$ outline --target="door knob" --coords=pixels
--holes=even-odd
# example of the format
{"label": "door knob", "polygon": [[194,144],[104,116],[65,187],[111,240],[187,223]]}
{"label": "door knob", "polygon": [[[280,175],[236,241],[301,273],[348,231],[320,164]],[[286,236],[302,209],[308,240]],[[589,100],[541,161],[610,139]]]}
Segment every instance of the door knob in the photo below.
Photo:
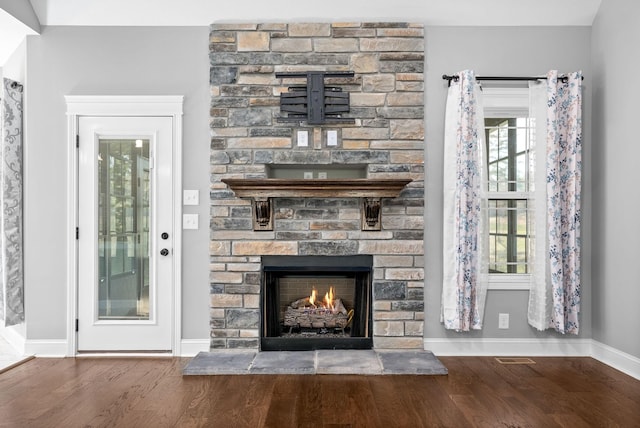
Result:
{"label": "door knob", "polygon": [[169,250],[165,248],[164,248],[160,250],[160,254],[163,256],[167,256],[169,254]]}

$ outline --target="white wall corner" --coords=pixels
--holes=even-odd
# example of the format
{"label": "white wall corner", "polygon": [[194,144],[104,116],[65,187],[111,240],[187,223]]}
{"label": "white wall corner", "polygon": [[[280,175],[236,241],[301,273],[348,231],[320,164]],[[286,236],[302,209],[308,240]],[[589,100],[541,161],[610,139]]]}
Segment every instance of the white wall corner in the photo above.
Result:
{"label": "white wall corner", "polygon": [[180,345],[179,357],[192,357],[196,355],[200,352],[210,352],[210,341],[207,337],[207,339],[182,339]]}
{"label": "white wall corner", "polygon": [[4,327],[4,321],[0,321],[0,336],[16,350],[19,354],[24,355],[28,355],[25,351],[25,346],[26,340],[24,334],[19,331],[20,330],[24,331],[24,324],[17,326]]}
{"label": "white wall corner", "polygon": [[592,343],[592,357],[597,360],[614,368],[628,375],[640,380],[640,359],[631,355],[594,340]]}

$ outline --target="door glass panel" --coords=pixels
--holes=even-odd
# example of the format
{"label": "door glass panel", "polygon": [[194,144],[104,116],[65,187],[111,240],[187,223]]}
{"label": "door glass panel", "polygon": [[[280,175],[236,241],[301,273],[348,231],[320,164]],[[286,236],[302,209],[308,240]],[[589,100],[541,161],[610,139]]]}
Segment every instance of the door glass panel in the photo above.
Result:
{"label": "door glass panel", "polygon": [[98,320],[150,320],[150,287],[149,262],[150,250],[149,229],[150,221],[149,140],[131,139],[99,139],[98,169],[99,179],[98,249],[99,265],[98,304]]}

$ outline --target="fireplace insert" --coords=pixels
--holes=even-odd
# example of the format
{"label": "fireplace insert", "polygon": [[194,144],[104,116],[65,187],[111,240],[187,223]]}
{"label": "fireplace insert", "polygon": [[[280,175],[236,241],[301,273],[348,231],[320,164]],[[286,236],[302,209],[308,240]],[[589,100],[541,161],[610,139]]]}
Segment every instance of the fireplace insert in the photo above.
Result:
{"label": "fireplace insert", "polygon": [[334,349],[371,349],[373,344],[371,330],[372,323],[371,290],[373,258],[368,255],[356,255],[352,256],[262,256],[261,323],[261,350],[268,351]]}

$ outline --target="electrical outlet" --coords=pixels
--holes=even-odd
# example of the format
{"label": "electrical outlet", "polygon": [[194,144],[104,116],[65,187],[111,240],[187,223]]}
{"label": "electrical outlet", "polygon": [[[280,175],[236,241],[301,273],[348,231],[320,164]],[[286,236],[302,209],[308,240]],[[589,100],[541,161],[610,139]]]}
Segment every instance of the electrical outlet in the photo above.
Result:
{"label": "electrical outlet", "polygon": [[499,313],[498,326],[499,329],[508,329],[509,327],[509,313]]}
{"label": "electrical outlet", "polygon": [[308,131],[304,130],[300,130],[298,131],[297,132],[297,143],[298,147],[308,147],[309,143],[308,138]]}
{"label": "electrical outlet", "polygon": [[337,130],[328,130],[327,133],[327,146],[337,146],[338,144]]}
{"label": "electrical outlet", "polygon": [[318,179],[327,179],[327,172],[318,172]]}
{"label": "electrical outlet", "polygon": [[306,179],[313,179],[313,172],[311,171],[309,172],[303,172],[303,178]]}

